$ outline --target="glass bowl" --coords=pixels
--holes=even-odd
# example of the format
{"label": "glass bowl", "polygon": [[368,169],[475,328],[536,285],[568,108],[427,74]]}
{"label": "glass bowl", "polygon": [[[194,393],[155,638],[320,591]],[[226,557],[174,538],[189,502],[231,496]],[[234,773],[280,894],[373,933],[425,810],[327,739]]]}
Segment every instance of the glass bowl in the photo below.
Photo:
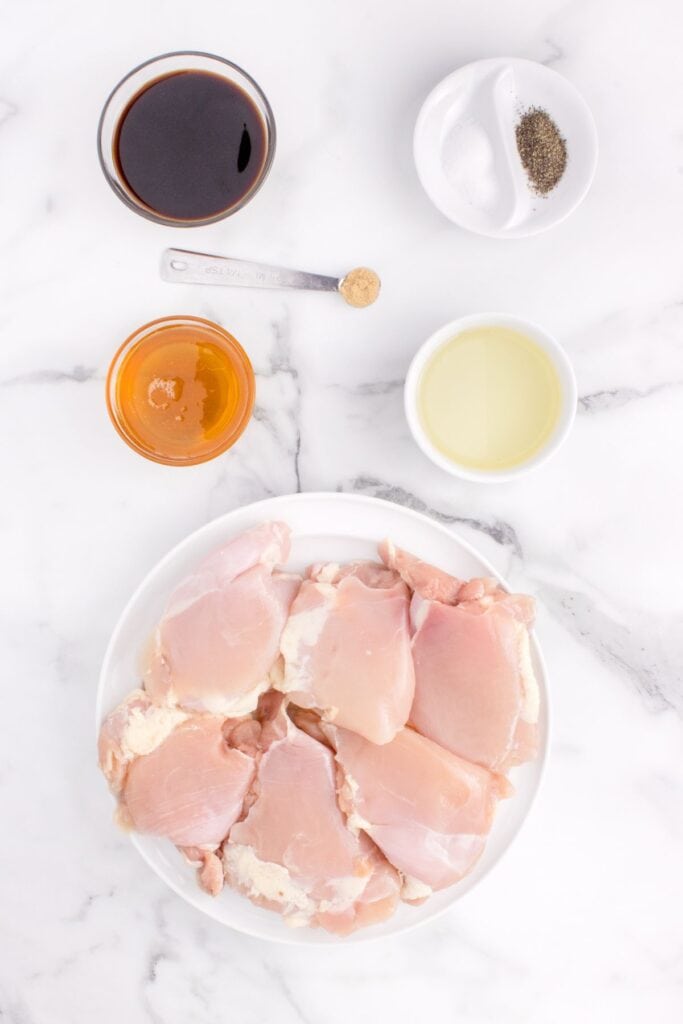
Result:
{"label": "glass bowl", "polygon": [[[265,181],[273,162],[276,144],[276,130],[273,112],[265,95],[257,83],[239,66],[223,58],[203,52],[183,51],[170,53],[148,60],[132,70],[118,83],[106,101],[99,121],[97,141],[99,159],[105,178],[119,199],[138,214],[157,223],[179,227],[190,227],[213,223],[231,216],[250,201]],[[266,142],[265,158],[260,173],[249,190],[232,205],[210,216],[197,219],[178,219],[164,215],[147,205],[134,194],[121,174],[115,155],[116,138],[121,120],[132,100],[153,83],[168,76],[185,71],[207,72],[223,78],[240,88],[254,104],[262,119]]]}
{"label": "glass bowl", "polygon": [[[110,418],[119,435],[135,452],[152,461],[166,465],[189,466],[209,461],[232,447],[245,430],[251,417],[255,396],[255,379],[251,362],[239,342],[225,329],[209,320],[193,316],[172,316],[157,319],[139,328],[121,345],[110,364],[106,385],[106,400]],[[177,395],[172,395],[166,405],[159,405],[151,389],[166,388],[177,381],[179,343],[187,354],[188,346],[210,346],[210,351],[220,355],[220,364],[213,368],[211,379],[212,391],[205,387],[206,373],[199,363],[193,365],[193,380],[183,382]],[[201,410],[201,417],[205,415],[208,402],[212,404],[212,419],[206,429],[202,418],[200,437],[179,436],[171,419],[181,401]],[[164,412],[161,428],[158,420],[150,425],[148,404],[171,412]],[[188,400],[183,396],[183,386],[186,394],[194,387],[197,393]],[[148,415],[147,423],[140,414],[140,409]],[[216,385],[221,389],[216,400]],[[136,378],[142,382],[136,389]],[[216,426],[216,413],[221,417]]]}

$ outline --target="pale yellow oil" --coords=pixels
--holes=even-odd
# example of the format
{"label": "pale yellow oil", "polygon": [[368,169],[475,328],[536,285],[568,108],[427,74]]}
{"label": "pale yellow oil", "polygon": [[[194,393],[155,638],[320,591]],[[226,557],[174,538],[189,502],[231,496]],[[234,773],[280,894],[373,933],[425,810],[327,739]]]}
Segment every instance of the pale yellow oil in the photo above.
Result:
{"label": "pale yellow oil", "polygon": [[562,391],[558,374],[549,356],[533,339],[515,330],[499,326],[481,326],[464,330],[442,345],[427,362],[418,385],[418,412],[423,429],[435,447],[447,458],[465,467],[481,470],[505,470],[526,462],[543,449],[553,434],[561,413]]}

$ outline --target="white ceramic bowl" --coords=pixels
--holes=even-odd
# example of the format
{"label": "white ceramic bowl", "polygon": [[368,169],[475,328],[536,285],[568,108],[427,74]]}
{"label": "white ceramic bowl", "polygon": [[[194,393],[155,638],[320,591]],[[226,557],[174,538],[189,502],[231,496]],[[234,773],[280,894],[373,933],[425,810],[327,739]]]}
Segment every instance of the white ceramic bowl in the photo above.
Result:
{"label": "white ceramic bowl", "polygon": [[[277,497],[232,511],[197,530],[168,553],[144,579],[125,607],[110,639],[101,671],[97,699],[96,722],[98,732],[102,720],[140,680],[140,659],[173,587],[208,553],[246,529],[266,520],[281,519],[288,523],[292,531],[291,569],[300,569],[314,561],[377,558],[377,542],[387,536],[419,556],[463,578],[486,575],[505,583],[490,563],[448,529],[421,514],[389,502],[353,494],[325,493]],[[461,883],[432,895],[421,907],[400,906],[394,916],[382,924],[360,931],[341,941],[319,929],[291,929],[278,914],[260,908],[229,888],[213,899],[198,888],[194,872],[169,842],[148,835],[130,834],[132,844],[153,870],[180,897],[215,920],[234,929],[261,939],[293,944],[334,944],[364,941],[403,932],[440,915],[480,882],[500,859],[521,828],[538,792],[547,753],[549,733],[549,702],[544,661],[535,634],[531,636],[531,654],[540,689],[540,747],[537,759],[512,771],[515,796],[501,802],[487,846],[475,868]]]}
{"label": "white ceramic bowl", "polygon": [[[404,387],[404,401],[406,417],[413,437],[424,453],[438,466],[452,475],[475,482],[496,483],[514,480],[546,462],[559,448],[569,433],[576,415],[577,401],[577,383],[572,366],[565,352],[556,340],[534,323],[511,315],[499,313],[485,313],[466,316],[450,322],[440,328],[419,348],[410,365]],[[513,329],[531,338],[549,355],[558,374],[562,393],[562,406],[554,432],[540,451],[530,459],[512,468],[501,470],[478,470],[461,465],[445,455],[435,447],[423,428],[418,410],[417,398],[422,372],[434,352],[464,330],[483,326],[498,326]]]}
{"label": "white ceramic bowl", "polygon": [[[537,62],[516,58],[492,58],[471,63],[460,68],[444,79],[429,94],[420,111],[415,127],[413,149],[418,177],[431,200],[447,218],[470,231],[497,238],[523,237],[541,232],[564,220],[580,203],[588,191],[597,166],[598,147],[597,132],[590,109],[574,85],[557,72]],[[554,189],[545,196],[535,196],[530,188],[517,151],[514,129],[521,112],[538,106],[548,112],[566,141],[568,158],[564,174]],[[482,140],[479,146],[491,147],[488,159],[486,149],[479,151],[480,179],[490,170],[498,180],[498,193],[483,208],[453,180],[453,166],[463,159],[457,154],[451,156],[451,169],[444,165],[442,154],[454,125],[474,120],[482,127],[489,141]]]}

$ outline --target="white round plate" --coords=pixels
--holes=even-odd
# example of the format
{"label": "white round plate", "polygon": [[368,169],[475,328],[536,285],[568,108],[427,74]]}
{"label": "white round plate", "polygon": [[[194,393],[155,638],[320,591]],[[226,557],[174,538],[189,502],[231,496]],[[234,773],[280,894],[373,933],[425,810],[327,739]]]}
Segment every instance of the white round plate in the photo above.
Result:
{"label": "white round plate", "polygon": [[[415,127],[413,147],[418,178],[431,200],[448,219],[471,231],[496,238],[523,237],[541,232],[565,219],[580,203],[588,192],[597,166],[598,147],[597,132],[590,109],[574,85],[556,71],[536,62],[517,58],[493,58],[469,63],[443,79],[429,94],[420,111]],[[555,188],[545,196],[537,196],[531,191],[517,151],[514,129],[521,113],[535,106],[546,110],[566,141],[568,158],[565,172]],[[480,148],[474,157],[480,161],[480,180],[491,169],[500,184],[497,195],[483,209],[453,181],[441,158],[442,151],[448,144],[449,134],[456,124],[470,124],[473,120],[485,130],[491,149],[490,154]],[[458,159],[457,153],[451,158],[454,167]]]}
{"label": "white round plate", "polygon": [[[275,497],[235,510],[203,526],[171,550],[144,579],[124,609],[107,648],[100,677],[97,700],[97,725],[140,681],[140,659],[173,587],[207,554],[246,529],[266,520],[284,520],[292,529],[292,551],[289,566],[297,570],[318,560],[342,561],[377,558],[376,543],[388,536],[398,545],[445,570],[462,577],[490,575],[505,583],[485,559],[447,528],[414,511],[377,499],[353,494],[323,493]],[[167,840],[131,833],[131,842],[160,878],[186,901],[218,921],[241,932],[270,941],[312,944],[354,942],[395,934],[435,918],[473,888],[488,873],[509,846],[527,816],[539,786],[547,751],[548,733],[548,699],[545,668],[537,640],[532,635],[532,653],[541,693],[540,750],[537,760],[514,770],[511,777],[517,793],[511,798],[501,802],[485,853],[472,873],[455,886],[433,895],[420,907],[402,905],[390,920],[340,940],[319,929],[290,929],[278,914],[256,907],[244,897],[226,888],[216,899],[198,889],[194,871]]]}

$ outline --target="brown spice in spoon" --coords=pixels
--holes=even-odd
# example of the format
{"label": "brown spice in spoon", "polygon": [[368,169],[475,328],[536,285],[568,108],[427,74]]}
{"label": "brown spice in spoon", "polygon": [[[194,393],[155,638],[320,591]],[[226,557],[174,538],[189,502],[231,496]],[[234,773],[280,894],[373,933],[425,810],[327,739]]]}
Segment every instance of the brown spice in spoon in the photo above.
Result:
{"label": "brown spice in spoon", "polygon": [[555,124],[546,111],[539,108],[530,108],[522,116],[515,129],[518,150],[532,189],[538,194],[544,196],[554,189],[564,173],[567,162],[567,152],[566,143]]}
{"label": "brown spice in spoon", "polygon": [[370,305],[377,299],[380,289],[380,280],[377,274],[369,268],[361,267],[352,270],[343,277],[339,285],[339,291],[349,305],[360,308]]}

